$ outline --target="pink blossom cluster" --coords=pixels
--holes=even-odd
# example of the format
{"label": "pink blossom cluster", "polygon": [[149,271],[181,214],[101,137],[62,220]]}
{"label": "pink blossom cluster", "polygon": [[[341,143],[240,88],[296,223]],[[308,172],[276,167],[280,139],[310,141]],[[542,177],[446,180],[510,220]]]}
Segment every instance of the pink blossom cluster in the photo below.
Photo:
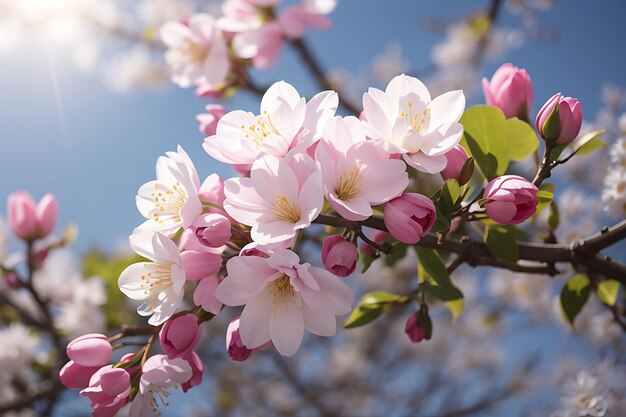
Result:
{"label": "pink blossom cluster", "polygon": [[168,49],[165,58],[171,70],[171,78],[174,83],[183,88],[194,86],[198,95],[218,97],[225,93],[228,86],[235,84],[238,69],[250,66],[263,69],[271,66],[279,59],[284,43],[302,38],[309,27],[324,29],[331,25],[328,16],[336,8],[336,0],[302,0],[300,3],[277,9],[282,0],[227,0],[222,3],[222,15],[218,17],[207,14],[196,14],[181,22],[168,22],[160,28],[160,38]]}
{"label": "pink blossom cluster", "polygon": [[[132,400],[131,416],[146,416],[156,406],[155,395],[178,384],[186,390],[200,382],[204,365],[195,351],[202,336],[200,324],[222,313],[224,306],[237,307],[238,317],[231,321],[226,333],[226,350],[231,360],[245,361],[255,352],[274,347],[279,354],[289,356],[296,354],[306,332],[325,337],[336,334],[336,318],[350,312],[355,298],[346,278],[355,272],[359,256],[374,257],[385,250],[385,245],[416,244],[430,232],[436,222],[438,209],[431,198],[417,192],[420,179],[431,174],[461,183],[469,152],[460,145],[464,127],[458,122],[466,107],[463,91],[451,91],[434,98],[419,79],[401,74],[390,81],[384,91],[371,88],[364,94],[362,117],[336,115],[339,99],[336,91],[323,91],[308,100],[284,80],[273,84],[263,96],[258,113],[210,106],[200,119],[200,130],[206,133],[203,148],[212,158],[230,165],[240,175],[224,180],[214,173],[203,179],[182,147],[157,159],[156,179],[141,186],[135,199],[139,211],[146,219],[129,238],[132,249],[147,260],[128,266],[118,279],[121,292],[140,303],[137,310],[158,332],[163,355],[149,356],[152,344],[110,366],[113,338],[91,334],[75,340],[67,347],[70,361],[60,376],[67,386],[80,388],[92,401],[94,415],[107,415]],[[538,206],[537,186],[520,176],[506,175],[491,179],[485,187],[481,202],[489,219],[504,225],[520,224],[534,215]],[[529,108],[532,92],[526,72],[519,76],[499,75],[488,98],[495,97],[512,117]],[[225,18],[214,25],[246,39],[249,30],[272,30],[264,26],[250,28],[250,13],[271,10],[276,1],[226,1]],[[297,251],[304,236],[329,216],[348,225],[343,233],[334,229],[321,243],[321,268],[303,261]],[[409,317],[405,330],[413,343],[430,338],[430,319],[423,305],[420,313]],[[367,238],[359,225],[376,215],[381,215],[386,230]],[[316,19],[296,7],[290,12],[309,24]],[[569,116],[562,110],[564,136],[573,134]],[[178,28],[190,31],[197,23],[191,20]],[[520,70],[509,65],[498,71],[515,72]],[[186,299],[192,300],[196,308],[186,309]],[[563,108],[573,106],[566,100]]]}

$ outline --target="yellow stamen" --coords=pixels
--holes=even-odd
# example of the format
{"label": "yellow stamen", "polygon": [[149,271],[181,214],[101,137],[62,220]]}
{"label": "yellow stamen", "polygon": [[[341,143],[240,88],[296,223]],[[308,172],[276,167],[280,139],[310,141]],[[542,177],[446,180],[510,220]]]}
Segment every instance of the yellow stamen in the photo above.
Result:
{"label": "yellow stamen", "polygon": [[282,196],[278,196],[272,204],[271,207],[275,215],[277,220],[285,221],[290,223],[294,223],[298,222],[301,218],[301,214],[298,207],[293,203],[289,202],[286,197]]}

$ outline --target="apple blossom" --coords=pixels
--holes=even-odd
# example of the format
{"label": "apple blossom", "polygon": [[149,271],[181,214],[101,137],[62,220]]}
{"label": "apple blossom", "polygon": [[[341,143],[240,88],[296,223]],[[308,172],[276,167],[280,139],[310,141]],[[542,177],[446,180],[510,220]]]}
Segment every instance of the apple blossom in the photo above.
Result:
{"label": "apple blossom", "polygon": [[[372,206],[380,205],[400,195],[408,185],[409,181],[406,171],[406,165],[400,160],[388,158],[388,154],[380,143],[373,141],[366,141],[358,142],[351,146],[344,152],[333,148],[332,143],[348,142],[339,136],[325,136],[324,140],[317,147],[316,156],[321,172],[326,197],[337,213],[348,220],[361,221],[373,215]],[[347,128],[342,134],[348,134]]]}
{"label": "apple blossom", "polygon": [[384,92],[371,87],[363,96],[363,104],[366,121],[362,122],[369,138],[382,141],[387,151],[391,153],[401,153],[406,163],[420,171],[433,174],[442,171],[446,164],[445,154],[460,141],[464,129],[458,121],[465,109],[465,98],[463,92],[459,90],[445,93],[431,100],[430,93],[424,84],[416,78],[402,74],[391,80]]}
{"label": "apple blossom", "polygon": [[143,316],[150,316],[149,323],[156,326],[164,322],[174,314],[182,301],[186,277],[182,266],[181,257],[176,244],[163,234],[159,233],[144,233],[135,233],[130,239],[130,245],[138,254],[151,260],[153,262],[140,262],[130,265],[121,273],[118,282],[121,291],[131,299],[144,301],[136,311]]}
{"label": "apple blossom", "polygon": [[252,113],[239,110],[232,111],[223,116],[218,123],[216,134],[205,139],[204,148],[209,155],[218,160],[230,164],[252,164],[262,154],[269,154],[282,157],[303,151],[319,140],[325,123],[334,115],[338,105],[338,95],[333,91],[327,91],[317,94],[307,103],[290,84],[281,81],[272,85],[263,96],[260,108],[261,114],[257,116]]}
{"label": "apple blossom", "polygon": [[323,269],[300,263],[299,257],[291,250],[283,250],[273,254],[268,258],[253,256],[233,257],[227,263],[227,275],[216,291],[217,298],[225,304],[232,306],[245,305],[240,320],[240,329],[241,340],[248,349],[258,348],[270,340],[281,355],[291,356],[297,351],[301,343],[305,329],[320,336],[333,336],[337,330],[335,316],[349,313],[354,297],[352,291],[341,279]]}
{"label": "apple blossom", "polygon": [[[536,123],[536,127],[542,138],[548,142],[558,145],[565,145],[570,143],[577,137],[582,125],[582,104],[575,98],[567,97],[563,97],[560,92],[553,96],[545,103],[537,114]],[[551,116],[558,105],[558,117],[553,122]]]}
{"label": "apple blossom", "polygon": [[105,335],[95,333],[83,335],[71,341],[68,345],[66,349],[67,354],[70,359],[79,365],[86,367],[99,366],[103,366],[107,364],[111,358],[113,349],[110,343]]}
{"label": "apple blossom", "polygon": [[255,351],[264,350],[271,346],[271,341],[257,348],[249,349],[244,345],[241,339],[239,327],[240,325],[240,317],[237,317],[228,325],[226,333],[226,349],[229,356],[233,361],[237,361],[239,362],[247,360]]}
{"label": "apple blossom", "polygon": [[331,26],[331,21],[326,15],[330,14],[335,9],[337,2],[334,0],[303,0],[300,4],[289,6],[279,12],[278,19],[284,31],[286,36],[292,39],[297,39],[303,37],[308,26],[320,29],[326,29]]}
{"label": "apple blossom", "polygon": [[522,177],[514,175],[505,175],[496,178],[489,182],[485,189],[483,197],[487,200],[485,207],[488,217],[494,221],[501,224],[509,225],[521,223],[534,215],[538,206],[537,187]]}
{"label": "apple blossom", "polygon": [[54,227],[57,221],[58,205],[56,198],[51,194],[46,194],[37,204],[30,194],[24,191],[18,191],[9,195],[7,204],[8,208],[8,217],[9,223],[14,234],[20,238],[26,240],[32,240],[42,238],[48,235]]}
{"label": "apple blossom", "polygon": [[230,69],[230,62],[226,44],[213,16],[206,14],[197,14],[190,17],[187,24],[179,22],[169,22],[163,25],[159,31],[162,41],[168,48],[165,58],[172,71],[172,81],[181,87],[186,88],[192,85],[216,85],[224,81]]}
{"label": "apple blossom", "polygon": [[191,354],[197,345],[202,335],[202,329],[199,325],[197,316],[191,312],[183,315],[172,318],[166,321],[159,334],[159,338],[163,351],[169,359],[174,359],[180,357],[187,359]]}
{"label": "apple blossom", "polygon": [[526,70],[514,66],[510,63],[505,63],[499,67],[490,81],[485,78],[482,81],[483,90],[487,104],[501,109],[507,118],[518,117],[523,120],[529,120],[528,114],[532,107],[533,101],[533,89],[530,77]]}
{"label": "apple blossom", "polygon": [[157,231],[170,236],[182,227],[189,228],[202,212],[202,204],[198,196],[200,181],[194,165],[180,145],[177,152],[167,152],[165,157],[159,157],[156,164],[156,173],[157,179],[142,185],[138,191],[136,198],[137,207],[140,212],[147,220],[136,229],[143,231]]}
{"label": "apple blossom", "polygon": [[385,225],[393,237],[402,242],[408,244],[415,244],[425,235],[430,231],[436,219],[436,209],[433,202],[428,197],[415,193],[404,193],[399,197],[387,203],[384,208],[384,221]]}
{"label": "apple blossom", "polygon": [[343,237],[339,235],[335,235],[325,238],[322,248],[322,262],[327,270],[338,276],[343,277],[349,276],[351,274],[355,271],[358,257],[358,251],[355,244],[347,240]]}
{"label": "apple blossom", "polygon": [[129,417],[147,417],[152,416],[157,413],[158,403],[154,396],[157,396],[162,399],[169,395],[168,389],[176,387],[189,381],[193,377],[193,372],[192,368],[188,362],[182,358],[170,359],[163,355],[153,355],[143,365],[140,379],[138,392],[132,402],[129,412]]}
{"label": "apple blossom", "polygon": [[265,155],[255,161],[249,178],[233,178],[225,181],[225,196],[224,208],[231,217],[243,224],[251,226],[251,236],[254,241],[261,244],[276,243],[293,238],[298,230],[308,227],[321,211],[323,200],[321,178],[314,161],[306,155],[300,154],[284,160],[271,155]]}
{"label": "apple blossom", "polygon": [[91,402],[92,416],[97,417],[113,417],[130,399],[131,386],[130,385],[130,375],[126,370],[118,368],[113,368],[110,364],[98,370],[90,379],[89,386],[81,391],[79,395],[88,397]]}

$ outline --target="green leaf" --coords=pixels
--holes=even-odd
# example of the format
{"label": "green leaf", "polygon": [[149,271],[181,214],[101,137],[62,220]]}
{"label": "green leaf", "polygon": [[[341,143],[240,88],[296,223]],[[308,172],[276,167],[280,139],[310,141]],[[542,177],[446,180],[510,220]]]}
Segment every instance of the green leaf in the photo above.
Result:
{"label": "green leaf", "polygon": [[381,315],[388,304],[399,302],[406,300],[405,296],[395,294],[383,291],[375,291],[364,294],[357,306],[352,312],[344,324],[344,328],[352,328],[364,325],[376,319]]}
{"label": "green leaf", "polygon": [[536,216],[547,207],[552,203],[554,190],[555,189],[554,184],[550,183],[542,183],[537,194],[538,200],[539,200],[537,208],[534,216]]}
{"label": "green leaf", "polygon": [[572,142],[569,146],[573,150],[572,154],[582,155],[590,153],[607,145],[599,138],[604,132],[604,130],[596,130],[588,133],[578,138]]}
{"label": "green leaf", "polygon": [[560,298],[561,310],[566,321],[574,328],[574,322],[576,317],[581,311],[589,297],[591,287],[588,277],[582,274],[579,274],[569,279],[561,291]]}
{"label": "green leaf", "polygon": [[471,179],[474,173],[475,161],[474,157],[469,157],[465,162],[461,170],[460,177],[460,185],[464,185],[468,183]]}
{"label": "green leaf", "polygon": [[456,322],[460,316],[464,308],[464,298],[457,298],[459,299],[444,302],[444,304],[448,309],[451,313],[453,318],[453,321]]}
{"label": "green leaf", "polygon": [[456,287],[452,285],[447,286],[441,285],[434,285],[430,282],[426,281],[420,284],[420,288],[425,292],[440,300],[445,302],[449,301],[453,301],[464,298],[462,292]]}
{"label": "green leaf", "polygon": [[506,120],[508,131],[509,155],[510,158],[515,161],[519,161],[523,160],[534,153],[537,150],[539,143],[537,136],[533,128],[527,123],[517,118],[511,118]]}
{"label": "green leaf", "polygon": [[496,226],[490,226],[486,228],[484,239],[487,246],[492,255],[498,259],[511,264],[515,264],[519,258],[518,246],[515,237],[504,228]]}
{"label": "green leaf", "polygon": [[440,256],[436,250],[415,246],[415,249],[421,265],[426,273],[439,285],[445,287],[450,287],[452,284],[447,269]]}
{"label": "green leaf", "polygon": [[615,280],[605,280],[598,285],[597,294],[599,300],[608,305],[612,306],[616,304],[618,294],[619,290],[619,282]]}
{"label": "green leaf", "polygon": [[501,110],[495,107],[482,105],[473,107],[465,111],[459,122],[464,126],[464,135],[461,143],[464,148],[470,152],[483,175],[490,180],[505,173],[510,160],[510,149],[511,145],[508,141],[509,128],[505,117]]}
{"label": "green leaf", "polygon": [[545,121],[541,129],[541,134],[544,139],[548,142],[553,142],[557,138],[560,127],[559,106],[555,105],[552,112]]}

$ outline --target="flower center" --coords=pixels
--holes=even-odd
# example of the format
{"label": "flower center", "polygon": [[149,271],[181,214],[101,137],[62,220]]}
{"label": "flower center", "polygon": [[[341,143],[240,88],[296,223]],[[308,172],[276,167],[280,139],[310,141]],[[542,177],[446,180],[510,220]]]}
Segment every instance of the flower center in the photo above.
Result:
{"label": "flower center", "polygon": [[257,147],[261,147],[265,139],[270,135],[280,135],[277,128],[273,123],[269,114],[264,110],[263,115],[256,116],[256,124],[248,126],[244,125],[241,125],[241,129],[245,132],[245,138],[252,140]]}
{"label": "flower center", "polygon": [[422,112],[414,112],[413,105],[413,101],[409,101],[407,105],[408,107],[407,111],[401,111],[400,117],[406,119],[408,123],[415,131],[420,132],[423,128],[426,121],[426,116],[429,114],[430,110],[427,106]]}
{"label": "flower center", "polygon": [[144,289],[144,293],[147,298],[141,306],[141,309],[151,311],[160,304],[159,295],[160,294],[173,286],[171,278],[171,264],[153,263],[145,263],[143,267],[149,271],[141,276],[141,281],[140,288]]}
{"label": "flower center", "polygon": [[202,64],[205,60],[210,50],[206,47],[193,42],[188,42],[183,48],[183,52],[188,58],[190,62],[198,65]]}
{"label": "flower center", "polygon": [[277,196],[274,202],[271,206],[277,220],[285,221],[290,223],[294,223],[298,222],[301,218],[301,214],[299,208],[295,204],[290,202],[286,197],[282,196]]}
{"label": "flower center", "polygon": [[359,161],[352,170],[348,171],[343,171],[340,177],[338,186],[336,190],[337,195],[340,200],[348,201],[357,196],[361,191],[360,174],[361,168],[361,164]]}
{"label": "flower center", "polygon": [[165,408],[171,404],[165,399],[171,394],[167,390],[163,389],[159,391],[150,390],[152,397],[150,403],[151,410],[154,415],[158,416],[162,415],[159,409],[158,410],[159,404],[157,398],[161,401],[161,403]]}
{"label": "flower center", "polygon": [[626,182],[622,182],[624,181],[620,182],[616,185],[616,191],[621,194],[622,193],[626,190]]}
{"label": "flower center", "polygon": [[154,211],[152,215],[153,220],[159,223],[163,223],[162,216],[173,216],[175,221],[181,221],[180,213],[187,200],[187,194],[179,182],[175,182],[170,189],[161,185],[157,184],[154,185],[154,191],[150,195],[154,200]]}
{"label": "flower center", "polygon": [[274,298],[274,313],[275,315],[280,305],[285,305],[285,308],[287,308],[288,303],[286,303],[296,295],[296,291],[291,284],[289,275],[283,274],[280,278],[276,279],[271,285],[270,293]]}

